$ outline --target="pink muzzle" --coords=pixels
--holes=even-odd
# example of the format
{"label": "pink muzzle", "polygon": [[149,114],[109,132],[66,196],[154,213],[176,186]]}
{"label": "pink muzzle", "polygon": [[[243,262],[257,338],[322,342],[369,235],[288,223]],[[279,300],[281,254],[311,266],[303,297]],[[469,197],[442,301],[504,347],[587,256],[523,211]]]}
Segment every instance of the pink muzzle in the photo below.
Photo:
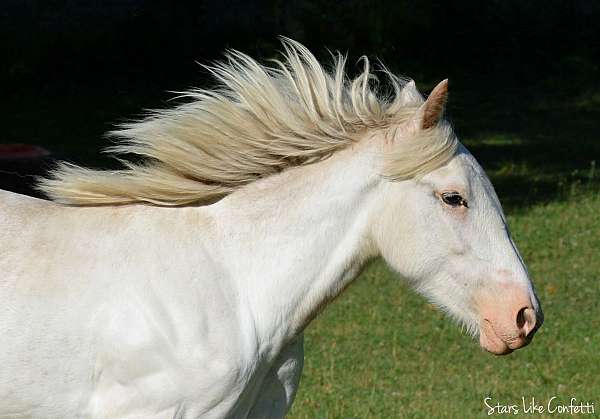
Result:
{"label": "pink muzzle", "polygon": [[524,286],[511,282],[505,282],[486,287],[485,291],[479,292],[475,299],[479,309],[480,317],[479,327],[480,331],[480,343],[483,348],[494,354],[501,355],[509,353],[528,344],[537,330],[541,325],[541,318],[534,308],[530,292]]}

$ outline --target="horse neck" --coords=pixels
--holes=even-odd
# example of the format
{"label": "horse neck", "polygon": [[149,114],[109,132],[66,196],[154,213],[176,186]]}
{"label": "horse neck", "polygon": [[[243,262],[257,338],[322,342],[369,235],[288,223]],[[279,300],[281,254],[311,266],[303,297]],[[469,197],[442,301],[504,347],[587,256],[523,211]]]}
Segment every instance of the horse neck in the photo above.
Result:
{"label": "horse neck", "polygon": [[371,210],[380,177],[375,173],[374,154],[359,145],[338,153],[326,160],[314,164],[290,169],[278,175],[262,180],[229,196],[216,205],[223,254],[229,271],[251,311],[260,340],[276,346],[278,341],[283,343],[301,332],[324,305],[334,298],[356,277],[367,260],[376,255],[371,243],[369,229]]}

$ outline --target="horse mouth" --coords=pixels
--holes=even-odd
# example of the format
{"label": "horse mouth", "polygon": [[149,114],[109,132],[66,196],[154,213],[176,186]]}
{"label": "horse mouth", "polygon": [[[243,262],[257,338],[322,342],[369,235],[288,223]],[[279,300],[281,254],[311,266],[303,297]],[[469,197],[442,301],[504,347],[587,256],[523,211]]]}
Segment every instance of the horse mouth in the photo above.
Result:
{"label": "horse mouth", "polygon": [[498,333],[494,327],[493,323],[487,319],[483,319],[480,323],[480,344],[483,349],[495,355],[506,355],[511,353],[516,349],[527,346],[531,341],[532,334],[528,336],[518,335],[509,335]]}

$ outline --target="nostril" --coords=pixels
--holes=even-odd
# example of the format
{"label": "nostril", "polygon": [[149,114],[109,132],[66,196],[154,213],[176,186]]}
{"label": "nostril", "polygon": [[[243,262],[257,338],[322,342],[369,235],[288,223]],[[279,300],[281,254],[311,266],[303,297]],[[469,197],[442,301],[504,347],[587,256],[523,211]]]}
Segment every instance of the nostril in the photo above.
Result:
{"label": "nostril", "polygon": [[527,308],[523,308],[518,311],[517,316],[516,323],[517,321],[517,327],[519,330],[522,329],[525,324],[525,321],[524,312],[526,309]]}
{"label": "nostril", "polygon": [[522,331],[524,336],[528,336],[532,330],[534,330],[536,323],[536,315],[534,309],[528,307],[524,307],[519,310],[516,317],[517,328]]}

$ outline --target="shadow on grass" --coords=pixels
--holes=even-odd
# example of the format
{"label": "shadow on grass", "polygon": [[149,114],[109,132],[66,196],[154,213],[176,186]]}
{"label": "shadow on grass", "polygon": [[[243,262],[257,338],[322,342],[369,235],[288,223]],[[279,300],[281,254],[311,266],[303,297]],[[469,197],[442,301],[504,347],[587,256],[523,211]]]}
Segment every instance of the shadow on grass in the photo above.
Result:
{"label": "shadow on grass", "polygon": [[[490,176],[507,211],[518,211],[539,203],[567,198],[577,191],[600,191],[600,175],[596,173],[596,165],[600,163],[600,93],[600,88],[581,82],[558,89],[562,82],[545,81],[534,86],[505,86],[499,81],[477,80],[456,78],[451,87],[451,99],[448,109],[449,115],[460,138],[485,168]],[[99,151],[110,143],[103,137],[103,133],[113,128],[114,124],[140,115],[142,109],[170,107],[175,105],[167,101],[172,95],[164,92],[163,88],[141,80],[137,85],[129,83],[86,89],[79,87],[58,96],[52,94],[19,98],[8,107],[0,105],[5,116],[5,130],[2,142],[22,142],[42,145],[54,152],[56,158],[94,167],[115,167],[115,163]],[[35,175],[41,174],[53,165],[52,161],[44,161],[43,165],[21,166],[16,171],[0,160],[0,187],[32,195],[37,194],[31,187]],[[484,87],[494,85],[494,92]]]}
{"label": "shadow on grass", "polygon": [[450,108],[457,134],[486,170],[492,181],[503,204],[508,211],[518,211],[539,203],[567,199],[579,192],[600,192],[600,175],[597,170],[600,157],[600,102],[593,88],[583,89],[584,93],[557,91],[541,85],[525,89],[507,89],[486,101],[484,90],[458,92],[455,112]]}

